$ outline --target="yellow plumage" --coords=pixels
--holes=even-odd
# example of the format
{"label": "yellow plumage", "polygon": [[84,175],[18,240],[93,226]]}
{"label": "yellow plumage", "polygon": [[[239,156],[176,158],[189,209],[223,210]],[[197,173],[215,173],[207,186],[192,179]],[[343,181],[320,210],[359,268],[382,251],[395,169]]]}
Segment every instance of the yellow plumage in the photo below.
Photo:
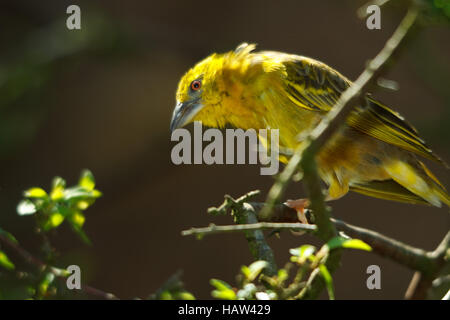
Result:
{"label": "yellow plumage", "polygon": [[[185,74],[180,82],[176,96],[178,104],[172,119],[172,129],[194,121],[200,121],[207,126],[220,128],[229,125],[244,129],[279,129],[281,150],[293,150],[302,143],[301,137],[314,128],[334,105],[342,93],[351,83],[347,78],[325,64],[310,58],[278,52],[253,52],[254,45],[242,44],[234,51],[223,54],[213,54],[199,63]],[[348,118],[345,125],[328,141],[318,155],[317,160],[321,177],[329,186],[328,199],[338,199],[351,190],[374,197],[411,203],[426,203],[438,206],[443,202],[450,207],[450,199],[445,189],[416,155],[442,162],[429,148],[414,129],[398,114],[367,94],[365,105],[357,106]],[[286,162],[289,158],[282,154],[280,161]]]}

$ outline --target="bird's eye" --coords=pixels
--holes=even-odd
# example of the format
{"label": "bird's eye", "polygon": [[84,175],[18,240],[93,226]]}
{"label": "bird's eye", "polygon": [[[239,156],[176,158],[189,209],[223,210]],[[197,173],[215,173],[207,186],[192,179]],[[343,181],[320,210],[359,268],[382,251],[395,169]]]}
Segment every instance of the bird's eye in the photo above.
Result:
{"label": "bird's eye", "polygon": [[197,80],[193,80],[195,81],[192,81],[191,85],[191,89],[194,91],[198,91],[201,87],[201,81]]}

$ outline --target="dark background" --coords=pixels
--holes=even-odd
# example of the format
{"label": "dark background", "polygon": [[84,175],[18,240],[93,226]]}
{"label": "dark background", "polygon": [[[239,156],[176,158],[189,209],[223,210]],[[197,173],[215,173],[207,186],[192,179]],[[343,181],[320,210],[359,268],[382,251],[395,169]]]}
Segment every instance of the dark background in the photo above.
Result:
{"label": "dark background", "polygon": [[[85,245],[64,225],[50,237],[60,253],[57,266],[81,265],[83,282],[116,294],[120,298],[145,297],[156,290],[176,270],[183,269],[186,288],[199,298],[210,298],[209,279],[214,277],[233,283],[240,266],[253,262],[245,238],[240,234],[209,236],[200,241],[180,236],[180,231],[195,226],[232,223],[231,218],[207,216],[206,208],[222,203],[224,193],[237,197],[253,189],[262,189],[261,201],[273,182],[273,177],[259,176],[259,166],[172,165],[170,158],[171,146],[169,124],[175,101],[174,96],[178,81],[185,71],[198,61],[213,52],[228,52],[244,41],[257,43],[261,50],[276,50],[310,56],[325,62],[354,80],[364,68],[366,61],[380,50],[404,14],[404,5],[382,7],[382,30],[367,30],[364,20],[357,19],[356,11],[364,1],[115,1],[15,1],[0,3],[0,226],[14,234],[24,247],[38,255],[39,251],[31,217],[19,217],[14,211],[24,189],[34,186],[50,187],[51,179],[57,175],[66,178],[69,185],[75,184],[82,168],[91,169],[104,196],[87,212],[86,232],[93,242],[91,247]],[[374,95],[400,112],[418,128],[424,138],[438,154],[449,162],[450,110],[449,78],[450,30],[447,25],[434,25],[418,34],[386,77],[399,83],[400,91],[377,90]],[[450,226],[448,209],[409,205],[374,199],[352,193],[332,204],[334,216],[348,222],[375,230],[415,246],[430,250],[435,248]],[[334,278],[337,299],[401,299],[412,275],[410,270],[375,255],[357,251],[346,251]],[[308,236],[296,237],[287,232],[270,239],[280,266],[289,259],[288,249],[316,241]],[[369,291],[366,287],[366,267],[372,264],[380,265],[382,274],[382,290]],[[68,31],[65,24],[67,5],[80,4],[82,31]],[[447,187],[450,180],[447,171],[433,163],[430,167]],[[300,182],[290,186],[286,199],[305,196]]]}

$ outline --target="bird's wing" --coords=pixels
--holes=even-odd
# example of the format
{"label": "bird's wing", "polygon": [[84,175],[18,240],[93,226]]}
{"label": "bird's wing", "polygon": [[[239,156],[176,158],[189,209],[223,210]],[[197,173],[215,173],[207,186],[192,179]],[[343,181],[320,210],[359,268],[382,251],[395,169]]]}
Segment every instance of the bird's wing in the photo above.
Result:
{"label": "bird's wing", "polygon": [[363,107],[357,107],[355,112],[351,113],[347,120],[347,124],[352,127],[373,137],[412,152],[429,159],[444,163],[426,144],[424,140],[419,137],[416,129],[409,124],[398,114],[374,99],[367,97],[367,104]]}
{"label": "bird's wing", "polygon": [[424,204],[429,205],[429,203],[425,200],[419,196],[411,192],[393,180],[386,180],[382,181],[372,181],[364,183],[354,184],[350,185],[350,190],[366,195],[381,199],[392,200],[406,203],[419,204]]}
{"label": "bird's wing", "polygon": [[[301,108],[319,112],[328,112],[337,101],[342,93],[351,85],[351,81],[336,71],[321,62],[308,58],[296,56],[292,57],[284,63],[286,69],[285,90],[288,98]],[[436,155],[432,151],[418,135],[417,130],[407,122],[401,115],[367,95],[365,105],[357,107],[347,119],[347,124],[357,130],[387,143],[394,145],[422,156],[443,163],[441,159]]]}
{"label": "bird's wing", "polygon": [[351,85],[351,82],[324,64],[308,58],[294,56],[296,57],[284,63],[286,69],[285,88],[286,93],[290,100],[300,107],[306,109],[316,111],[321,111],[328,112],[337,101],[342,92]]}

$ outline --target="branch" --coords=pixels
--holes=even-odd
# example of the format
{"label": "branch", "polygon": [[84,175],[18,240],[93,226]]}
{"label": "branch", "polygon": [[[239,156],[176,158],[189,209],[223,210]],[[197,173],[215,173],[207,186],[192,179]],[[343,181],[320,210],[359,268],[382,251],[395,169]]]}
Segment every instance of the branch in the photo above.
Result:
{"label": "branch", "polygon": [[311,225],[298,223],[280,223],[260,222],[258,223],[245,224],[237,225],[230,225],[218,226],[214,224],[210,224],[208,227],[192,228],[191,229],[182,231],[181,234],[184,236],[196,235],[196,236],[201,238],[206,235],[247,231],[258,230],[263,230],[267,229],[278,230],[286,229],[298,231],[303,231],[310,232],[318,230],[315,225]]}
{"label": "branch", "polygon": [[[54,276],[63,281],[67,278],[67,274],[65,271],[46,264],[42,261],[35,257],[19,245],[9,239],[5,235],[0,235],[0,242],[4,244],[8,247],[23,259],[27,263],[32,266],[36,267],[41,272],[47,268]],[[81,286],[81,291],[89,295],[97,297],[101,299],[110,300],[116,300],[118,299],[114,294],[105,292],[96,288],[83,284]]]}
{"label": "branch", "polygon": [[435,251],[429,252],[422,249],[413,247],[409,245],[383,235],[374,231],[350,225],[340,220],[335,220],[334,222],[338,230],[342,231],[352,237],[360,239],[369,244],[372,248],[374,252],[383,257],[389,258],[394,261],[413,270],[417,270],[426,274],[431,274],[441,267],[441,262],[442,256],[436,256]]}
{"label": "branch", "polygon": [[183,281],[181,279],[183,272],[182,270],[177,270],[174,274],[169,277],[155,293],[151,294],[146,298],[149,300],[188,300],[195,299],[192,294],[185,290]]}
{"label": "branch", "polygon": [[[266,275],[271,276],[277,273],[277,268],[273,252],[269,245],[267,243],[261,228],[254,228],[244,227],[243,229],[241,225],[257,224],[257,220],[254,209],[249,205],[248,201],[255,196],[259,194],[259,191],[252,191],[236,200],[229,195],[225,195],[225,200],[223,204],[217,208],[213,207],[208,209],[208,212],[215,215],[224,214],[230,209],[235,221],[238,225],[234,227],[242,228],[239,231],[244,231],[246,239],[247,239],[250,251],[256,260],[263,260],[268,262],[268,266],[263,271]],[[223,227],[217,227],[211,224],[209,228],[215,233],[223,231]],[[191,235],[193,232],[191,229]]]}
{"label": "branch", "polygon": [[[426,273],[434,273],[434,270],[440,268],[444,258],[450,235],[447,235],[435,251],[430,252],[409,245],[371,230],[349,224],[343,221],[331,218],[331,220],[337,230],[344,233],[352,238],[358,239],[362,240],[371,246],[374,253],[386,258],[388,258],[400,264],[413,270],[417,270]],[[259,219],[266,219],[259,221],[271,222],[294,222],[297,218],[297,214],[295,210],[290,208],[283,204],[279,204],[274,209],[270,217],[262,217],[258,211],[256,214]],[[262,203],[250,203],[256,210],[260,209],[265,205]]]}
{"label": "branch", "polygon": [[[443,261],[450,237],[449,233],[436,250],[431,252],[426,251],[409,245],[371,230],[349,224],[341,220],[331,219],[331,221],[337,230],[344,233],[352,238],[363,240],[372,247],[372,252],[378,255],[392,260],[412,270],[420,271],[428,274],[432,274],[441,267]],[[198,236],[204,236],[213,234],[239,232],[251,230],[261,230],[266,229],[279,230],[288,229],[308,232],[313,234],[317,232],[316,226],[298,223],[297,213],[294,209],[290,208],[283,204],[279,204],[275,206],[270,217],[262,216],[261,211],[265,203],[250,202],[249,207],[253,212],[259,223],[222,226],[212,225],[202,228],[193,228],[181,232],[183,236],[197,235]]]}
{"label": "branch", "polygon": [[[245,236],[248,242],[249,248],[251,252],[255,259],[259,260],[263,260],[268,262],[268,266],[263,271],[263,273],[269,276],[272,276],[276,274],[278,270],[275,260],[273,251],[267,243],[264,236],[263,232],[260,230],[256,230],[252,231],[245,231]],[[236,219],[237,223],[253,224],[257,223],[257,219],[252,208],[248,205],[244,205],[245,211],[235,212]]]}
{"label": "branch", "polygon": [[446,256],[450,246],[450,230],[441,242],[436,249],[432,252],[428,253],[433,263],[431,265],[429,269],[423,270],[419,270],[414,274],[412,279],[405,294],[405,299],[414,300],[419,300],[426,299],[429,290],[432,286],[433,280],[438,277],[442,270],[447,269],[446,272],[450,272],[450,262]]}

